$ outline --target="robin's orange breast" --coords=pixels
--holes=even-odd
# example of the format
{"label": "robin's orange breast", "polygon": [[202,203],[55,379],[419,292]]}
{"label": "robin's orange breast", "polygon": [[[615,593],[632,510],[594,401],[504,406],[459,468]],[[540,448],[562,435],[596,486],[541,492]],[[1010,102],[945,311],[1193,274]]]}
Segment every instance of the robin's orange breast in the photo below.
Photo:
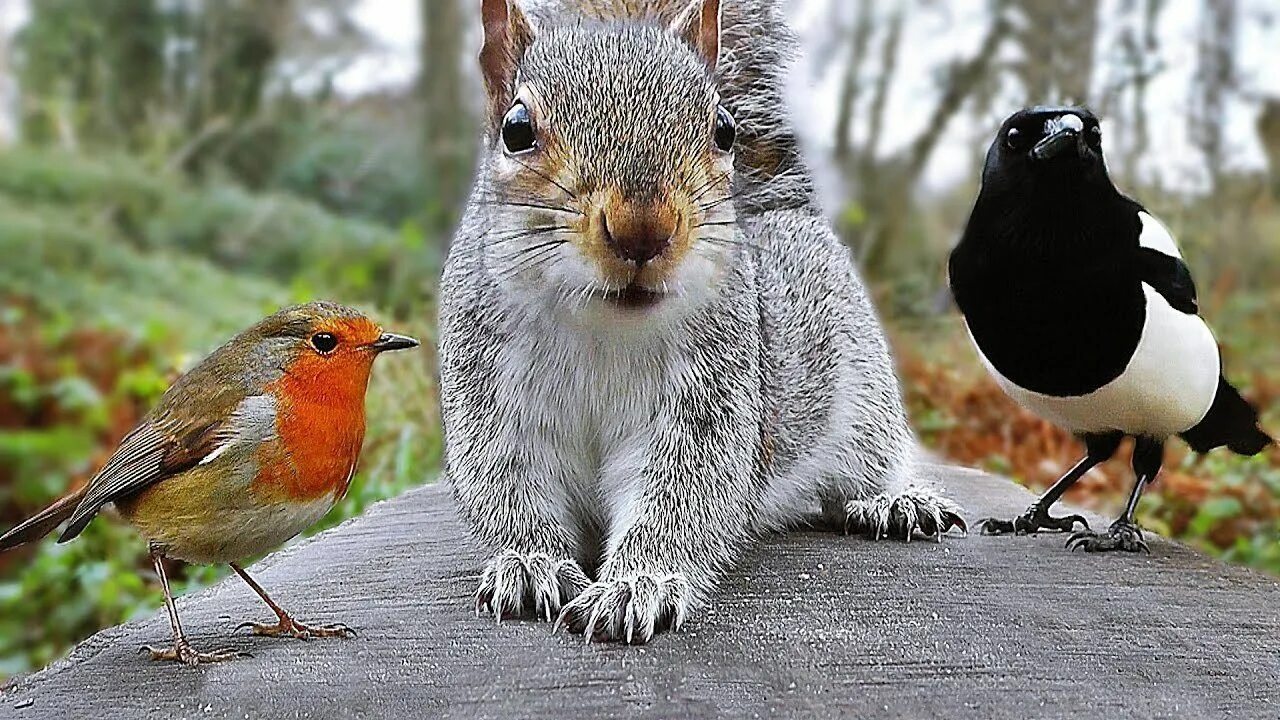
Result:
{"label": "robin's orange breast", "polygon": [[367,384],[368,372],[310,374],[306,365],[286,374],[269,390],[276,398],[278,443],[265,443],[258,452],[259,470],[252,487],[254,492],[273,499],[288,499],[305,502],[329,497],[336,501],[345,494],[355,470],[365,434],[364,394]]}

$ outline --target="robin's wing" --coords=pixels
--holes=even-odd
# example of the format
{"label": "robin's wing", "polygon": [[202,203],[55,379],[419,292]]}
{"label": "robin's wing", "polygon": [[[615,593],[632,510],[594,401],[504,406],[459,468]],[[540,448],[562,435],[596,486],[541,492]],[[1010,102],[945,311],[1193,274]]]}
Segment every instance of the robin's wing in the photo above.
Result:
{"label": "robin's wing", "polygon": [[[213,412],[206,414],[221,418],[217,421],[201,421],[206,413],[182,413],[180,408],[159,412],[130,432],[88,486],[59,542],[65,542],[77,536],[105,504],[134,494],[155,483],[217,458],[229,449],[247,443],[256,445],[275,433],[275,403],[271,395],[255,395],[242,399],[229,414]],[[209,405],[219,405],[216,400]]]}

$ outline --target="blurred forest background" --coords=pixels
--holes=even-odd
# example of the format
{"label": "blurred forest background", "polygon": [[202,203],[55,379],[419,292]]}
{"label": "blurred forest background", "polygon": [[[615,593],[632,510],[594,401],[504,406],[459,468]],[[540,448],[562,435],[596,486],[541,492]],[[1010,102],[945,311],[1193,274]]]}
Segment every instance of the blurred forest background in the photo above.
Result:
{"label": "blurred forest background", "polygon": [[[8,527],[85,479],[177,374],[236,331],[285,303],[323,297],[359,304],[387,323],[432,338],[433,287],[472,169],[481,91],[473,60],[478,44],[478,0],[0,0],[0,527]],[[1161,216],[1180,238],[1225,351],[1230,374],[1263,408],[1271,431],[1280,427],[1280,2],[1257,0],[794,0],[790,7],[806,53],[794,70],[794,103],[831,217],[859,259],[890,326],[913,415],[926,443],[959,461],[1005,473],[1033,487],[1045,486],[1080,455],[1072,438],[1012,406],[983,374],[949,303],[943,268],[975,194],[982,155],[1002,117],[1026,103],[1085,102],[1103,116],[1108,162],[1119,183]],[[100,627],[157,611],[161,596],[136,535],[107,519],[70,545],[44,544],[0,557],[0,678],[43,665]],[[1245,461],[1224,454],[1198,458],[1180,449],[1140,508],[1144,525],[1230,559],[1280,574],[1280,453]],[[359,513],[367,504],[436,477],[441,452],[430,349],[380,362],[370,396],[370,430],[360,478],[325,526]],[[1124,461],[1116,461],[1086,477],[1068,500],[1113,512],[1131,481]],[[174,567],[180,592],[216,581],[223,569]]]}

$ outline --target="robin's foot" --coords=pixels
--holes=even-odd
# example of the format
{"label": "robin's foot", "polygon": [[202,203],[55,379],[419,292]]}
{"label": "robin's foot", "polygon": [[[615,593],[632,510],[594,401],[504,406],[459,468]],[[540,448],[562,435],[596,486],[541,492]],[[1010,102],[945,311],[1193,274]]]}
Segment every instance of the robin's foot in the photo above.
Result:
{"label": "robin's foot", "polygon": [[141,651],[150,653],[151,659],[159,661],[176,661],[189,666],[222,662],[251,656],[247,653],[226,649],[222,649],[207,653],[196,652],[185,640],[180,640],[171,647],[160,649],[149,646],[144,646]]}
{"label": "robin's foot", "polygon": [[265,624],[253,622],[242,623],[236,628],[236,632],[249,627],[254,635],[270,637],[291,637],[304,640],[327,637],[353,638],[358,635],[352,628],[342,623],[320,626],[311,626],[305,625],[285,615],[277,624]]}
{"label": "robin's foot", "polygon": [[1065,546],[1073,550],[1082,548],[1087,552],[1106,552],[1120,550],[1128,552],[1150,552],[1148,545],[1143,539],[1141,529],[1133,522],[1122,520],[1116,520],[1104,535],[1092,532],[1076,532],[1067,542]]}
{"label": "robin's foot", "polygon": [[909,542],[917,531],[940,542],[942,535],[954,527],[967,533],[967,526],[960,514],[961,508],[953,502],[932,490],[918,487],[911,487],[897,494],[883,493],[868,500],[849,501],[845,506],[845,532],[861,532],[878,540],[891,537]]}
{"label": "robin's foot", "polygon": [[1020,535],[1037,533],[1043,530],[1050,530],[1062,532],[1071,532],[1078,521],[1087,532],[1089,526],[1085,518],[1077,514],[1059,518],[1049,515],[1048,510],[1037,503],[1033,503],[1022,515],[1011,521],[988,518],[979,521],[980,533],[986,535],[1016,534]]}

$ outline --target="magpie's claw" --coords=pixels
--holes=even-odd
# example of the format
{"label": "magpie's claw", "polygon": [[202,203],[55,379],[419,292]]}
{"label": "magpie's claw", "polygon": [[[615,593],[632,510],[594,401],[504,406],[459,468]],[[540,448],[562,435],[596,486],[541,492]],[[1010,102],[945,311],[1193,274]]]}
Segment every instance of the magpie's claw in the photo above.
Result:
{"label": "magpie's claw", "polygon": [[1143,538],[1141,530],[1136,524],[1126,521],[1117,521],[1104,533],[1085,531],[1075,533],[1067,541],[1065,547],[1071,550],[1083,549],[1087,552],[1107,552],[1119,550],[1127,552],[1144,552],[1150,555],[1150,548]]}
{"label": "magpie's claw", "polygon": [[1067,532],[1073,531],[1077,522],[1087,531],[1090,527],[1086,519],[1078,514],[1062,517],[1053,517],[1037,503],[1031,506],[1020,516],[1011,521],[988,518],[979,521],[982,535],[992,535],[1015,534],[1019,535],[1034,534],[1044,530]]}

